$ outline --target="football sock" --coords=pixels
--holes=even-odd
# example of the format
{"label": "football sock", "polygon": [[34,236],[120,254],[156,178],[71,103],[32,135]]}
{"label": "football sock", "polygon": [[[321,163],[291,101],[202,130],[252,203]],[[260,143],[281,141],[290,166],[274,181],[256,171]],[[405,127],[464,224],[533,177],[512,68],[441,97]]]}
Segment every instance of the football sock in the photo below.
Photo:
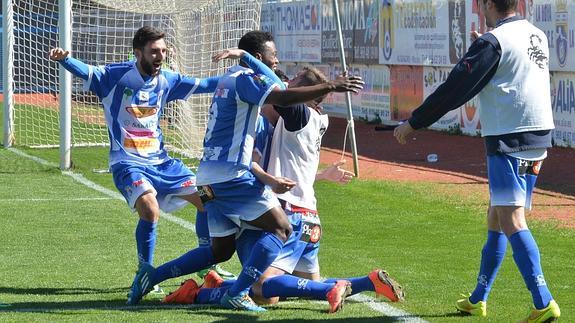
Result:
{"label": "football sock", "polygon": [[324,300],[328,291],[335,285],[332,283],[325,283],[297,277],[287,274],[283,275],[275,276],[265,280],[262,287],[262,293],[264,297],[269,298],[278,296],[281,297],[311,297]]}
{"label": "football sock", "polygon": [[375,287],[371,281],[368,276],[361,276],[363,277],[343,278],[334,278],[326,279],[323,283],[331,283],[335,284],[339,280],[346,280],[351,282],[352,291],[350,295],[354,295],[366,291],[375,291]]}
{"label": "football sock", "polygon": [[163,264],[156,269],[152,278],[151,277],[152,285],[157,284],[167,279],[177,277],[196,272],[209,267],[214,263],[214,259],[211,247],[198,247],[173,260]]}
{"label": "football sock", "polygon": [[138,257],[139,262],[146,262],[153,265],[153,260],[156,241],[157,222],[151,222],[141,219],[140,218],[135,231],[136,242]]}
{"label": "football sock", "polygon": [[195,304],[220,304],[222,297],[228,289],[228,287],[221,287],[219,288],[201,288],[198,293],[195,300]]}
{"label": "football sock", "polygon": [[203,211],[197,211],[195,227],[197,238],[198,236],[198,242],[199,246],[209,246],[210,244],[210,240],[208,223],[208,219],[207,212]]}
{"label": "football sock", "polygon": [[242,270],[236,282],[232,285],[228,291],[228,295],[232,297],[236,296],[241,292],[248,289],[262,274],[276,258],[283,246],[283,242],[278,237],[271,233],[266,232],[261,236],[253,247],[250,256],[247,261],[243,266]]}
{"label": "football sock", "polygon": [[507,246],[507,238],[504,233],[495,231],[488,231],[487,240],[482,251],[482,256],[480,264],[480,268],[475,289],[469,298],[469,301],[474,304],[480,301],[486,301],[495,279],[499,268],[504,259]]}
{"label": "football sock", "polygon": [[518,268],[522,275],[527,286],[531,293],[535,307],[540,310],[546,307],[553,298],[547,287],[544,277],[540,262],[540,253],[537,245],[530,231],[528,230],[523,230],[512,234],[509,238],[513,251],[513,257]]}

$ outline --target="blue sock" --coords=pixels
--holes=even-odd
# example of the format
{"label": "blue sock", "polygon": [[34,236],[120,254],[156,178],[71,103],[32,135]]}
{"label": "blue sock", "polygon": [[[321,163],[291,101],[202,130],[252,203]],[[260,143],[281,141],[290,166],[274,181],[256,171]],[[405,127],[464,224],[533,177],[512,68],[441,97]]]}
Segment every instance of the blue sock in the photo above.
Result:
{"label": "blue sock", "polygon": [[203,211],[197,211],[195,227],[197,238],[198,236],[198,246],[210,246],[210,239],[208,223],[208,219],[207,212]]}
{"label": "blue sock", "polygon": [[375,291],[375,287],[371,281],[368,276],[361,276],[363,277],[343,278],[334,278],[326,279],[323,283],[331,283],[335,284],[339,280],[347,280],[351,282],[352,291],[351,296],[365,291]]}
{"label": "blue sock", "polygon": [[188,274],[194,273],[200,270],[210,267],[214,262],[214,258],[210,247],[198,247],[175,259],[163,264],[156,269],[151,280],[154,285],[171,278],[178,277]]}
{"label": "blue sock", "polygon": [[220,288],[225,288],[227,289],[231,287],[236,281],[235,279],[233,279],[228,280],[224,280],[224,281],[220,286]]}
{"label": "blue sock", "polygon": [[311,297],[324,300],[326,299],[326,295],[330,289],[334,287],[334,283],[325,283],[297,277],[288,274],[275,276],[265,280],[262,287],[262,293],[265,298],[278,297]]}
{"label": "blue sock", "polygon": [[470,302],[475,304],[480,301],[486,301],[495,279],[499,268],[504,258],[507,246],[507,238],[504,233],[495,231],[488,231],[487,240],[482,251],[482,256],[480,264],[480,268],[475,289],[469,298]]}
{"label": "blue sock", "polygon": [[220,304],[221,299],[224,294],[228,289],[227,287],[221,287],[219,288],[201,288],[198,293],[196,297],[195,302],[197,304]]}
{"label": "blue sock", "polygon": [[530,231],[528,230],[523,230],[512,234],[509,238],[513,251],[513,257],[519,270],[521,273],[527,286],[531,293],[535,307],[540,310],[546,307],[553,298],[546,284],[541,266],[539,249]]}
{"label": "blue sock", "polygon": [[139,262],[146,262],[153,265],[153,260],[156,241],[157,226],[157,222],[151,222],[141,219],[140,219],[137,225],[135,233],[136,242],[138,257]]}
{"label": "blue sock", "polygon": [[278,237],[271,233],[265,232],[258,240],[253,247],[249,258],[243,266],[242,270],[236,282],[232,285],[228,291],[229,296],[233,297],[237,296],[240,292],[248,290],[253,283],[258,280],[262,274],[276,258],[283,246],[283,242]]}

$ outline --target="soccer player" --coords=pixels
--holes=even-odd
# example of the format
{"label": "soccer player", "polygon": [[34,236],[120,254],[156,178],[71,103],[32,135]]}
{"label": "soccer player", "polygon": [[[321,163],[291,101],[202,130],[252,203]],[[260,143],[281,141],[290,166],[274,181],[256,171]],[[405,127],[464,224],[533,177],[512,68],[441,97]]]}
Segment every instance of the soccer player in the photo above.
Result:
{"label": "soccer player", "polygon": [[212,93],[216,87],[219,77],[201,79],[185,76],[162,68],[167,52],[164,33],[152,27],[144,26],[136,32],[133,39],[133,49],[137,61],[110,64],[102,67],[91,66],[69,56],[69,52],[61,48],[54,48],[49,51],[49,58],[58,62],[74,75],[83,79],[86,88],[98,96],[103,105],[110,141],[109,163],[117,189],[121,192],[131,209],[138,213],[139,219],[135,233],[137,252],[139,263],[152,264],[156,240],[156,229],[160,214],[160,209],[166,212],[172,212],[190,203],[194,204],[198,211],[198,232],[207,231],[207,219],[195,185],[196,177],[180,160],[171,158],[164,146],[162,131],[160,127],[160,116],[167,102],[186,98],[195,93]]}
{"label": "soccer player", "polygon": [[550,95],[548,42],[545,33],[515,14],[517,0],[478,0],[479,9],[484,13],[487,26],[494,29],[483,35],[473,32],[471,37],[476,37],[468,51],[452,70],[447,80],[415,110],[409,120],[395,129],[394,134],[399,143],[404,144],[408,135],[415,130],[431,125],[447,112],[458,107],[478,93],[481,104],[479,112],[482,135],[485,140],[490,199],[487,223],[487,240],[483,248],[476,288],[470,295],[456,302],[456,307],[459,311],[479,316],[486,316],[486,302],[498,270],[504,257],[508,240],[511,245],[515,262],[532,296],[534,307],[526,321],[531,322],[542,322],[560,317],[560,309],[549,291],[541,266],[539,249],[526,223],[525,208],[530,209],[533,189],[548,147],[551,147],[551,131],[554,127]]}
{"label": "soccer player", "polygon": [[[353,174],[340,168],[343,163],[338,163],[318,174],[320,142],[328,124],[327,116],[320,113],[321,98],[313,101],[288,108],[264,106],[263,113],[267,118],[260,118],[262,132],[257,137],[255,151],[259,154],[253,159],[252,171],[256,177],[269,186],[277,193],[284,205],[294,231],[276,259],[253,286],[251,290],[256,301],[269,304],[276,303],[280,297],[310,297],[327,300],[330,305],[329,312],[333,313],[340,309],[347,295],[369,290],[374,291],[379,295],[385,295],[394,302],[403,298],[401,287],[390,278],[384,270],[377,270],[367,276],[347,279],[331,279],[320,283],[318,256],[321,227],[315,204],[314,181],[318,179],[324,179],[340,183],[348,183]],[[217,289],[199,288],[195,282],[185,282],[178,290],[166,297],[165,302],[171,303],[185,301],[189,301],[201,304],[211,304],[216,303],[233,281],[224,282],[215,272],[206,277],[203,287],[220,287]],[[325,76],[318,70],[312,67],[305,67],[289,84],[289,88],[327,83]],[[245,229],[236,242],[239,259],[244,262],[250,252],[250,248],[261,235],[260,231]],[[297,185],[289,191],[278,184],[285,176],[296,179]],[[269,174],[264,171],[268,160],[266,150],[271,152]],[[267,146],[270,130],[275,125],[271,147]],[[260,166],[254,163],[259,159]]]}
{"label": "soccer player", "polygon": [[[267,103],[288,106],[301,102],[305,102],[334,91],[341,92],[347,91],[356,92],[362,88],[363,81],[358,77],[341,77],[321,85],[283,90],[281,82],[272,71],[278,64],[276,47],[271,34],[259,31],[253,31],[246,34],[240,39],[238,47],[251,54],[247,59],[254,57],[261,61],[262,68],[258,70],[265,74],[259,74],[245,67],[245,63],[231,67],[218,83],[210,109],[210,116],[204,142],[204,152],[198,170],[197,182],[205,207],[209,214],[209,229],[212,240],[211,248],[197,248],[174,260],[155,269],[148,266],[139,271],[137,276],[144,280],[150,280],[154,283],[202,269],[214,263],[228,260],[235,251],[235,236],[241,225],[248,225],[266,232],[254,244],[251,253],[235,283],[224,294],[220,302],[224,307],[255,311],[265,310],[254,304],[247,294],[250,287],[275,258],[292,231],[286,216],[272,192],[256,179],[250,170],[256,122],[261,105]],[[147,292],[143,289],[138,298]],[[173,267],[179,269],[174,275]]]}

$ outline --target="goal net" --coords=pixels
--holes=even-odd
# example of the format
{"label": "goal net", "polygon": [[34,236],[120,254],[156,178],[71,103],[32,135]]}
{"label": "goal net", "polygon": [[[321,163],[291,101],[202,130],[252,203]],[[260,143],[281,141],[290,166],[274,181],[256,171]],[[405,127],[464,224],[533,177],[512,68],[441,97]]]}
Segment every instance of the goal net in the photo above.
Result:
{"label": "goal net", "polygon": [[[217,64],[211,62],[212,54],[225,48],[236,47],[239,39],[248,30],[259,29],[261,1],[245,0],[91,0],[69,0],[71,4],[71,23],[72,55],[88,64],[101,65],[133,59],[132,48],[132,39],[136,30],[145,25],[154,26],[165,32],[169,51],[166,67],[187,75],[205,77],[222,74],[227,66],[234,63],[229,61]],[[59,90],[58,64],[49,60],[47,54],[50,48],[57,47],[59,39],[58,19],[63,13],[58,13],[58,0],[6,0],[13,5],[3,14],[6,20],[10,14],[13,31],[12,45],[14,58],[11,66],[6,66],[12,73],[9,79],[14,90],[12,115],[13,121],[13,145],[35,147],[55,147],[59,145],[61,128],[59,122]],[[200,154],[211,95],[194,95],[187,101],[178,101],[165,107],[161,125],[168,148],[175,157],[196,157]],[[108,135],[104,120],[104,114],[97,98],[92,94],[83,90],[82,79],[73,78],[71,95],[72,99],[71,147],[108,145]]]}

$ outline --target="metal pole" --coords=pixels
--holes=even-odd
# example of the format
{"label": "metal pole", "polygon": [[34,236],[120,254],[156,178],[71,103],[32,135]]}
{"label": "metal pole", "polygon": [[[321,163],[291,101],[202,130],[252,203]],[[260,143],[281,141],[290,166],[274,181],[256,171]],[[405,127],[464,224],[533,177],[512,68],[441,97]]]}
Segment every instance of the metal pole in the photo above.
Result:
{"label": "metal pole", "polygon": [[[350,141],[353,159],[354,172],[356,177],[359,177],[359,166],[355,133],[351,99],[351,92],[346,92],[345,94],[347,110],[347,118],[349,130],[349,139]],[[338,39],[340,54],[340,59],[342,66],[343,71],[347,76],[347,65],[345,55],[343,40],[340,17],[339,12],[338,0],[332,0],[333,7],[337,30]]]}
{"label": "metal pole", "polygon": [[[60,93],[59,97],[60,115],[60,169],[65,170],[71,168],[71,107],[72,79],[71,74],[66,71],[61,65],[59,68],[59,87]],[[71,27],[72,23],[71,18],[71,0],[59,0],[59,46],[66,50],[71,50]]]}
{"label": "metal pole", "polygon": [[14,142],[14,116],[13,79],[14,67],[13,69],[14,55],[13,47],[14,41],[14,34],[13,5],[12,0],[4,0],[2,3],[2,8],[3,16],[2,23],[3,31],[2,35],[3,65],[3,121],[3,144],[5,148],[11,147]]}

